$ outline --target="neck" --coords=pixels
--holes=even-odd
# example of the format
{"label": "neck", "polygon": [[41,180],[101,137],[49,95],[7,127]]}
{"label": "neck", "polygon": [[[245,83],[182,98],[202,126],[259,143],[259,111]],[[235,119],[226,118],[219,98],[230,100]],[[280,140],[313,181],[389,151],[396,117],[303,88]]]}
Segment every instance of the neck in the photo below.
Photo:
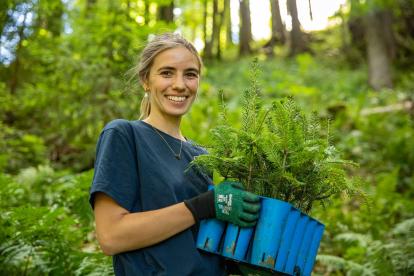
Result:
{"label": "neck", "polygon": [[185,139],[181,133],[180,127],[181,121],[181,117],[168,118],[164,116],[155,116],[151,113],[147,118],[143,120],[143,121],[164,132],[176,138],[181,140],[185,140]]}

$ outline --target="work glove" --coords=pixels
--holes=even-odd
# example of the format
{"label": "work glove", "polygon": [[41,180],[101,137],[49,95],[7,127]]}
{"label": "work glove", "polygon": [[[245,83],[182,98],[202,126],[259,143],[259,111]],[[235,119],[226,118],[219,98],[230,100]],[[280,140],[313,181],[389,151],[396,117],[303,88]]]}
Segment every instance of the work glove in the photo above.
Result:
{"label": "work glove", "polygon": [[192,213],[197,223],[198,222],[203,219],[214,218],[232,223],[241,227],[251,227],[255,225],[259,216],[260,204],[260,198],[255,194],[245,191],[241,183],[226,181],[215,186],[214,189],[188,200],[183,201],[187,207]]}

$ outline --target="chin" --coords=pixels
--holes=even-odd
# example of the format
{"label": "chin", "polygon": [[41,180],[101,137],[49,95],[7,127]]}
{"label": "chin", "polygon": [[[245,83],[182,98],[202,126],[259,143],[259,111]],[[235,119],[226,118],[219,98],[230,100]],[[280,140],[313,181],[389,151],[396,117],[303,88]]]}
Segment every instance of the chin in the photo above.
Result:
{"label": "chin", "polygon": [[165,113],[171,116],[179,117],[184,115],[190,111],[191,106],[184,108],[178,108],[180,109],[174,108],[166,108],[164,109]]}
{"label": "chin", "polygon": [[189,110],[184,110],[186,111],[176,111],[166,112],[169,116],[176,117],[180,117],[186,114],[186,112],[187,114]]}

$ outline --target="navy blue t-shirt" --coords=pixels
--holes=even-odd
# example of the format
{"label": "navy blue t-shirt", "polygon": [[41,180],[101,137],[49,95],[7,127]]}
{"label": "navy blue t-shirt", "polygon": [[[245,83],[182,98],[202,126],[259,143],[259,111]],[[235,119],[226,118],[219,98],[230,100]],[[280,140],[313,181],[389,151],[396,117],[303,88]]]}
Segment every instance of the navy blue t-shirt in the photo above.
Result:
{"label": "navy blue t-shirt", "polygon": [[[174,155],[159,135],[163,136],[173,150],[178,154],[181,141],[161,131],[157,134],[150,124],[140,121],[114,120],[105,126],[98,140],[94,176],[90,193],[90,202],[93,208],[95,192],[102,192],[108,195],[121,206],[131,212],[138,212],[158,209],[178,203],[207,191],[208,185],[212,184],[211,178],[196,169],[185,171],[195,156],[206,153],[204,149],[189,142],[183,142],[181,160],[177,160]],[[196,225],[158,244],[141,249],[122,253],[113,256],[115,275],[224,275],[224,265],[218,256],[207,254],[197,250],[195,243],[197,231]]]}

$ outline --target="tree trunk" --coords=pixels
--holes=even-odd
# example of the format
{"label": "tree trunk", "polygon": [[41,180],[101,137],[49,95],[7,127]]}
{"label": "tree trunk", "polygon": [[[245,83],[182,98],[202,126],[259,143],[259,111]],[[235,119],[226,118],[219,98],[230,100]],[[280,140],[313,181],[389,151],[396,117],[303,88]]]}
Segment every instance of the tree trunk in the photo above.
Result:
{"label": "tree trunk", "polygon": [[341,47],[342,51],[348,55],[349,50],[350,46],[348,42],[348,31],[347,33],[348,28],[347,27],[345,15],[343,11],[343,6],[341,3],[340,7],[340,11],[339,9],[338,16],[340,17],[341,21],[340,29],[341,31]]}
{"label": "tree trunk", "polygon": [[147,25],[149,24],[150,20],[150,1],[148,0],[144,0],[144,24]]}
{"label": "tree trunk", "polygon": [[225,19],[224,20],[226,35],[226,43],[225,47],[226,49],[229,45],[233,45],[232,36],[232,25],[230,7],[230,1],[226,0],[224,0],[224,15]]}
{"label": "tree trunk", "polygon": [[285,30],[284,26],[282,22],[280,11],[279,2],[278,0],[270,0],[271,12],[271,39],[265,44],[263,48],[265,49],[266,54],[270,57],[274,56],[273,48],[274,48],[279,41],[282,45],[283,44],[285,43]]}
{"label": "tree trunk", "polygon": [[398,17],[398,28],[396,31],[396,46],[398,49],[398,61],[400,66],[408,68],[412,68],[414,61],[414,6],[411,1],[399,1],[399,9],[401,13]]}
{"label": "tree trunk", "polygon": [[249,4],[249,0],[239,0],[240,6],[240,32],[239,51],[239,55],[241,56],[250,54],[252,51],[250,45],[251,39],[252,41],[251,24],[250,9]]}
{"label": "tree trunk", "polygon": [[271,3],[272,23],[272,37],[274,37],[278,40],[275,40],[283,44],[285,43],[285,28],[282,22],[282,20],[280,12],[279,1],[277,0],[271,0],[270,3]]}
{"label": "tree trunk", "polygon": [[[209,7],[209,1],[205,0],[204,5],[204,37],[205,45],[203,53],[203,57],[206,59],[211,59],[213,56],[213,31],[213,27],[215,24],[214,19],[215,21],[215,16],[213,12],[212,18],[212,22],[211,26],[208,26],[209,20],[208,21],[209,13],[208,11]],[[215,5],[216,1],[217,0],[213,0],[213,10]],[[211,35],[208,34],[209,30],[211,30]]]}
{"label": "tree trunk", "polygon": [[13,63],[13,70],[10,81],[10,94],[13,95],[16,93],[17,88],[19,84],[20,64],[20,56],[24,38],[24,33],[26,26],[27,15],[29,11],[25,11],[23,21],[21,26],[19,26],[18,33],[18,43],[16,47],[15,55],[15,59]]}
{"label": "tree trunk", "polygon": [[311,0],[308,0],[309,11],[309,15],[312,22],[313,20],[313,15],[311,3]]}
{"label": "tree trunk", "polygon": [[386,35],[384,35],[385,25],[380,12],[375,11],[366,15],[364,19],[365,31],[365,37],[367,45],[367,59],[368,63],[369,85],[376,90],[379,90],[383,88],[392,88],[391,55],[389,47],[389,42],[387,42]]}
{"label": "tree trunk", "polygon": [[396,56],[396,47],[395,38],[392,26],[393,26],[393,17],[391,12],[389,11],[382,11],[379,15],[380,20],[382,25],[382,31],[383,37],[387,46],[387,50],[390,58],[393,61]]}
{"label": "tree trunk", "polygon": [[172,23],[174,20],[174,12],[173,14],[174,6],[174,1],[172,0],[169,4],[161,5],[158,6],[158,20],[167,22],[168,23]]}
{"label": "tree trunk", "polygon": [[292,29],[290,33],[290,56],[293,56],[306,50],[306,46],[298,17],[297,7],[296,4],[296,0],[287,0],[287,7],[292,20]]}
{"label": "tree trunk", "polygon": [[[216,59],[220,60],[221,58],[221,31],[223,26],[224,18],[224,8],[221,4],[222,8],[219,12],[219,8],[217,4],[216,9],[217,9],[215,14],[217,14],[217,19],[215,24],[213,27],[213,39],[215,43],[216,47]],[[229,2],[225,0],[224,0],[224,2]],[[223,4],[222,0],[221,3]]]}
{"label": "tree trunk", "polygon": [[[363,17],[358,16],[358,17],[354,16],[348,19],[347,25],[350,35],[350,43],[351,47],[347,48],[350,49],[346,52],[347,58],[350,62],[350,63],[355,65],[361,62],[361,59],[365,60],[365,52],[366,47],[364,25],[363,21]],[[351,8],[352,10],[352,5]]]}
{"label": "tree trunk", "polygon": [[207,42],[207,31],[208,7],[208,0],[203,0],[203,23],[202,30],[203,36],[204,48]]}
{"label": "tree trunk", "polygon": [[210,54],[206,57],[208,58],[212,58],[213,56],[213,50],[214,46],[216,43],[217,34],[218,30],[217,28],[218,14],[218,0],[213,0],[213,5],[212,24],[211,28],[212,30],[212,34],[211,34],[209,46],[210,46],[209,53]]}

